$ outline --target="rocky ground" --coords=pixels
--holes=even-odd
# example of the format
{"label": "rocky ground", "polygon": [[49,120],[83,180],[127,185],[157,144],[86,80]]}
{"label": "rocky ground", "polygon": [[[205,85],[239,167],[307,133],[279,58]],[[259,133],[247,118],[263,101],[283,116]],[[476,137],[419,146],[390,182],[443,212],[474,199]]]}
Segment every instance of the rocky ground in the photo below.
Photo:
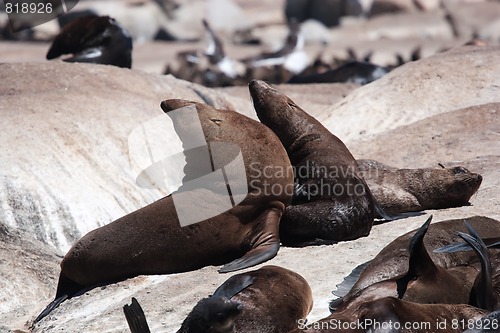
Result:
{"label": "rocky ground", "polygon": [[[217,267],[207,267],[197,271],[166,276],[142,276],[94,290],[67,301],[34,327],[30,328],[33,319],[54,297],[61,258],[72,244],[85,233],[160,198],[166,192],[146,190],[137,186],[135,180],[140,168],[130,150],[129,136],[139,125],[163,114],[158,104],[166,98],[181,98],[207,102],[217,107],[232,108],[252,118],[256,118],[246,86],[211,89],[159,74],[178,50],[205,46],[202,41],[197,43],[144,42],[135,46],[133,70],[97,65],[69,64],[58,61],[47,62],[44,58],[48,43],[0,42],[0,111],[3,126],[0,137],[0,332],[129,332],[121,308],[135,296],[143,307],[153,332],[176,332],[182,321],[199,299],[212,293],[230,275],[217,273]],[[401,66],[381,79],[363,87],[352,84],[284,85],[277,86],[305,110],[315,116],[344,141],[355,157],[376,159],[386,164],[411,168],[461,165],[483,175],[483,182],[478,192],[472,197],[470,206],[427,212],[422,216],[412,217],[374,226],[369,237],[334,245],[303,248],[281,248],[276,258],[266,263],[283,266],[299,273],[309,282],[313,291],[314,307],[308,319],[315,320],[328,315],[327,303],[332,298],[331,291],[355,266],[369,259],[394,238],[421,225],[431,213],[435,221],[479,215],[500,219],[500,51],[493,39],[490,46],[472,46],[460,47]],[[397,45],[408,54],[415,45],[426,45],[427,56],[444,47],[460,45],[468,38],[466,26],[483,31],[476,23],[462,23],[463,37],[450,37],[442,16],[411,11],[400,15],[423,15],[426,19],[393,19],[391,32],[402,31],[394,28],[397,24],[410,25],[404,39],[389,38],[381,26],[391,26],[380,18],[328,30],[329,36],[339,44],[340,29],[360,53],[375,45],[384,45],[374,52],[374,59],[384,59]],[[428,29],[426,36],[408,36],[408,32],[425,31],[415,27],[419,22]],[[258,52],[257,48],[230,46],[230,52]],[[259,12],[243,0],[241,4],[252,16]],[[332,54],[345,49],[329,46],[324,54]],[[166,129],[163,143],[173,139],[173,134]],[[275,20],[281,16],[271,10],[266,19]]]}

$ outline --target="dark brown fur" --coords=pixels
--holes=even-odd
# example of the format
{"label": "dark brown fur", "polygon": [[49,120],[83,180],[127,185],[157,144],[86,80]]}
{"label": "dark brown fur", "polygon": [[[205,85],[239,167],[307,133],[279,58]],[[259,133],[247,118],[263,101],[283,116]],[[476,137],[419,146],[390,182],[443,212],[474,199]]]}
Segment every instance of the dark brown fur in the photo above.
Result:
{"label": "dark brown fur", "polygon": [[391,214],[420,211],[428,209],[441,209],[466,205],[471,197],[478,189],[482,181],[482,176],[471,172],[463,167],[443,168],[401,169],[388,166],[373,160],[357,160],[360,170],[373,195],[384,211]]}
{"label": "dark brown fur", "polygon": [[370,193],[363,179],[358,173],[356,161],[342,141],[330,132],[318,121],[303,110],[286,96],[262,81],[253,80],[249,86],[255,109],[261,122],[271,128],[278,136],[286,149],[296,173],[295,180],[297,188],[292,204],[286,209],[280,228],[280,235],[284,244],[299,245],[351,240],[368,235],[373,224],[374,204]]}

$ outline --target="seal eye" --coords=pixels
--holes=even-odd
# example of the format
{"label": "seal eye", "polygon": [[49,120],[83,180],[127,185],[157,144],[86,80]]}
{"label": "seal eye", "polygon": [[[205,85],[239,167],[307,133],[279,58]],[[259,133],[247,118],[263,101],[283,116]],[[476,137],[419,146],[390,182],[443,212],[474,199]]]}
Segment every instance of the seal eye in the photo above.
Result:
{"label": "seal eye", "polygon": [[453,170],[455,175],[460,174],[467,173],[467,170],[465,168],[461,167],[457,167],[453,168]]}

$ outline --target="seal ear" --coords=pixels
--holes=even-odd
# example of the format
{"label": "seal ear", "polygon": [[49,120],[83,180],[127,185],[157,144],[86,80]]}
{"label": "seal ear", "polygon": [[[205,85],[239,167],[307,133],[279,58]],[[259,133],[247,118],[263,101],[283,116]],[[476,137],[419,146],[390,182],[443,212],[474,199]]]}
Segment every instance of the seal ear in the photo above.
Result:
{"label": "seal ear", "polygon": [[123,310],[128,324],[130,329],[131,333],[151,333],[144,313],[142,308],[138,302],[136,298],[132,297],[132,301],[131,306],[127,304],[123,306]]}
{"label": "seal ear", "polygon": [[212,297],[227,297],[225,298],[230,299],[235,295],[239,293],[254,283],[256,277],[246,274],[239,274],[229,278],[229,279],[225,281],[222,285],[217,288]]}
{"label": "seal ear", "polygon": [[492,279],[492,267],[487,247],[475,229],[465,220],[465,223],[470,235],[464,233],[458,232],[458,235],[463,239],[474,249],[480,260],[481,266],[481,270],[475,280],[474,285],[471,291],[469,304],[484,309],[491,311],[495,310],[498,303],[498,294],[495,298]]}
{"label": "seal ear", "polygon": [[439,163],[438,164],[441,168],[445,169],[445,166],[443,164]]}
{"label": "seal ear", "polygon": [[423,242],[423,239],[433,218],[432,214],[427,220],[417,231],[410,240],[409,251],[409,266],[407,274],[397,281],[397,287],[398,297],[402,298],[406,291],[409,282],[419,276],[435,270],[436,266],[430,257]]}

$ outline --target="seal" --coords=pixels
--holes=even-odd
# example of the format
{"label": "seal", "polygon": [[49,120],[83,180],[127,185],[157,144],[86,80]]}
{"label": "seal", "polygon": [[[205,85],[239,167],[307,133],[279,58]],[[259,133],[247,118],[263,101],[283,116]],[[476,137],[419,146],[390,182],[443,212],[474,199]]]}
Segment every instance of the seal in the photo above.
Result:
{"label": "seal", "polygon": [[286,149],[295,172],[296,187],[292,204],[287,207],[280,226],[280,236],[283,244],[297,246],[313,244],[322,244],[355,239],[369,235],[373,222],[375,207],[371,193],[358,170],[357,162],[342,141],[326,129],[322,124],[299,107],[292,100],[263,81],[254,80],[248,85],[257,115],[261,122],[273,130],[277,135]]}
{"label": "seal", "polygon": [[67,24],[55,38],[46,56],[48,60],[53,59],[65,54],[74,54],[70,57],[63,60],[70,62],[81,62],[113,65],[126,68],[131,68],[132,39],[128,31],[124,28],[115,20],[107,16],[99,16],[92,14],[90,15],[78,18]]}
{"label": "seal", "polygon": [[387,213],[392,214],[420,211],[431,209],[441,209],[468,205],[469,199],[480,187],[482,180],[482,175],[472,172],[461,166],[446,168],[442,164],[440,168],[400,169],[385,165],[377,161],[360,159],[358,163],[361,172],[372,193],[376,200]]}
{"label": "seal", "polygon": [[[265,266],[259,269],[235,275],[224,282],[210,297],[200,300],[184,321],[177,333],[224,333],[269,332],[287,332],[296,328],[298,320],[304,320],[311,309],[313,304],[311,288],[305,279],[297,273],[278,266]],[[137,301],[132,300],[132,304],[124,306],[124,311],[132,333],[150,332],[143,328],[148,326],[143,311]],[[138,326],[142,329],[134,329]]]}
{"label": "seal", "polygon": [[387,296],[396,297],[400,299],[417,303],[468,304],[471,287],[470,283],[461,279],[461,276],[456,276],[453,271],[449,271],[435,264],[430,257],[424,245],[423,241],[429,227],[432,217],[432,215],[415,233],[409,241],[408,252],[408,269],[405,273],[393,278],[381,281],[370,285],[360,291],[330,302],[330,311],[341,311],[345,309],[358,308],[360,304]]}
{"label": "seal", "polygon": [[318,333],[337,332],[350,333],[381,332],[400,333],[429,332],[461,333],[468,325],[488,314],[488,311],[464,304],[422,304],[405,301],[394,297],[385,297],[361,304],[358,308],[334,313],[319,321],[306,325],[288,333]]}
{"label": "seal", "polygon": [[[424,246],[435,265],[443,268],[461,280],[471,290],[480,269],[479,257],[472,251],[434,253],[434,250],[449,244],[462,240],[456,232],[466,232],[463,219],[452,219],[431,224],[423,241]],[[343,297],[346,301],[369,286],[379,282],[396,278],[405,274],[409,269],[409,257],[408,246],[410,238],[415,234],[414,230],[395,239],[380,251],[366,266],[352,284],[352,288],[343,287],[350,290]],[[500,236],[500,222],[484,216],[473,216],[466,219],[479,235],[486,235],[496,237]],[[494,253],[500,252],[498,249],[492,249]],[[334,300],[335,304],[343,301]]]}
{"label": "seal", "polygon": [[[205,266],[225,264],[218,272],[231,272],[256,265],[274,257],[280,248],[279,227],[280,219],[293,193],[293,174],[288,156],[274,133],[262,124],[231,110],[218,110],[204,104],[176,99],[162,101],[161,107],[168,115],[175,110],[183,115],[194,108],[199,118],[205,141],[209,143],[209,150],[203,155],[200,150],[186,151],[186,163],[183,185],[174,193],[85,235],[71,248],[61,262],[61,271],[54,305],[84,289],[141,275],[154,274],[168,274],[195,270]],[[173,200],[182,190],[186,199],[195,198],[196,211],[203,209],[221,212],[220,208],[237,199],[240,203],[198,223],[181,226],[179,212]],[[218,180],[210,179],[213,191],[203,188],[191,188],[188,179],[206,174],[203,164],[216,168],[227,176]],[[240,149],[244,165],[242,176],[229,185],[227,180],[233,171],[224,167],[233,161]],[[193,131],[193,118],[181,118],[173,122],[177,132],[184,131],[188,133]],[[36,321],[44,317],[54,306],[49,305]],[[264,168],[282,170],[281,174],[265,172]],[[270,191],[267,187],[271,184],[277,185],[281,191]],[[240,196],[235,192],[245,190],[246,196]],[[191,143],[182,142],[185,148]],[[229,188],[233,195],[228,199]],[[193,211],[192,205],[187,209]]]}

